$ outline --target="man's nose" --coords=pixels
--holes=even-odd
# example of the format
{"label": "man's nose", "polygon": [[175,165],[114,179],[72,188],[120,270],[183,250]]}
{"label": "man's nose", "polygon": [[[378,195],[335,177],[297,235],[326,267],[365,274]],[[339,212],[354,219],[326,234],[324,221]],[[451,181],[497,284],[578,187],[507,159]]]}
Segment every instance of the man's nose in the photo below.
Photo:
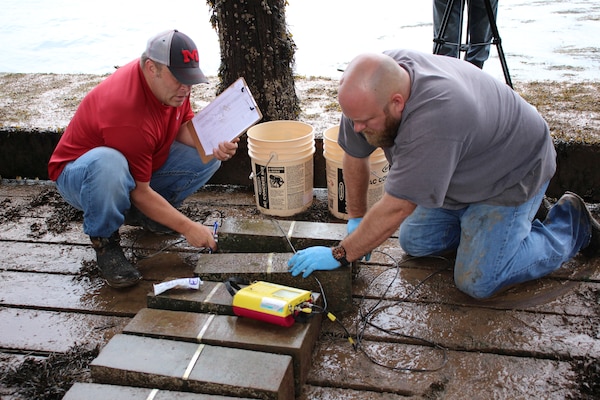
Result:
{"label": "man's nose", "polygon": [[363,123],[356,123],[355,121],[354,126],[354,131],[358,133],[363,131],[366,127],[367,126]]}

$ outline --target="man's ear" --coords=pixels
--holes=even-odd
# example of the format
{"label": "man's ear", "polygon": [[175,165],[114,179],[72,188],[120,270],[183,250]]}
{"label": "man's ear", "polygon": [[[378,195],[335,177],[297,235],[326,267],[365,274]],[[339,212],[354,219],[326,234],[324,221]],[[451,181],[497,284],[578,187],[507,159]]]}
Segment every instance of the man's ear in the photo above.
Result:
{"label": "man's ear", "polygon": [[149,73],[154,76],[156,75],[158,71],[158,67],[155,62],[149,59],[147,59],[144,64],[144,69]]}
{"label": "man's ear", "polygon": [[392,95],[391,104],[394,116],[399,117],[402,113],[404,109],[405,105],[405,101],[404,96],[398,93],[396,93]]}

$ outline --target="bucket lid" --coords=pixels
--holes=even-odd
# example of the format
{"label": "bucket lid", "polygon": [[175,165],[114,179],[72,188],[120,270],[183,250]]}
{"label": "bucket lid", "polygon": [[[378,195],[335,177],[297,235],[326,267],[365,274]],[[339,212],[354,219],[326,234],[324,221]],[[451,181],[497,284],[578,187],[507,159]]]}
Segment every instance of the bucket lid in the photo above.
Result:
{"label": "bucket lid", "polygon": [[304,140],[314,140],[314,128],[310,125],[304,122],[287,120],[280,120],[278,121],[270,121],[254,125],[247,132],[248,140],[250,141],[266,143],[281,143],[288,144],[298,141],[302,142]]}

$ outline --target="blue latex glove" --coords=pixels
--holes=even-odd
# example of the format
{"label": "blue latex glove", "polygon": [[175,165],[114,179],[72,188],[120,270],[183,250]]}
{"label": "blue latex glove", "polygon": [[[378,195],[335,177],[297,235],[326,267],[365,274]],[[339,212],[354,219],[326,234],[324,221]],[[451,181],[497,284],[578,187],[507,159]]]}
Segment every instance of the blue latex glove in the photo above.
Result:
{"label": "blue latex glove", "polygon": [[[348,220],[347,227],[347,234],[350,235],[359,225],[362,220],[362,216],[358,218],[352,218]],[[365,255],[365,256],[361,257],[360,261],[364,258],[367,261],[369,261],[371,257],[371,253],[370,252]]]}
{"label": "blue latex glove", "polygon": [[358,218],[352,218],[348,220],[347,227],[347,234],[350,235],[359,225],[362,220],[362,217]]}
{"label": "blue latex glove", "polygon": [[331,248],[323,246],[315,246],[296,252],[288,262],[288,267],[293,277],[302,273],[303,278],[308,277],[314,270],[332,270],[341,266],[340,262],[333,258],[333,256]]}

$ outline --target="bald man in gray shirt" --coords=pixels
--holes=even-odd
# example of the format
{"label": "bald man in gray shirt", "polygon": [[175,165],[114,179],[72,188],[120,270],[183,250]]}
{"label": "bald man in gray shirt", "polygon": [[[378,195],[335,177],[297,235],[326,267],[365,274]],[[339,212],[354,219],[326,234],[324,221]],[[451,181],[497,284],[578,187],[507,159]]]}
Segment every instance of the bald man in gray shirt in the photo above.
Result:
{"label": "bald man in gray shirt", "polygon": [[[544,222],[534,219],[556,167],[556,155],[547,124],[535,109],[509,87],[469,63],[453,58],[407,50],[394,50],[379,54],[361,54],[350,63],[340,82],[339,101],[343,112],[338,142],[344,150],[343,168],[347,200],[349,236],[332,248],[318,246],[299,251],[288,262],[292,275],[308,276],[313,270],[333,269],[362,258],[388,238],[400,227],[400,245],[411,256],[438,255],[456,251],[455,282],[460,290],[475,298],[486,298],[509,286],[543,276],[553,271],[580,251],[593,256],[600,246],[600,225],[594,220],[580,197],[567,192],[549,212]],[[367,211],[366,194],[370,172],[368,155],[378,147],[382,147],[390,164],[383,198]]]}

